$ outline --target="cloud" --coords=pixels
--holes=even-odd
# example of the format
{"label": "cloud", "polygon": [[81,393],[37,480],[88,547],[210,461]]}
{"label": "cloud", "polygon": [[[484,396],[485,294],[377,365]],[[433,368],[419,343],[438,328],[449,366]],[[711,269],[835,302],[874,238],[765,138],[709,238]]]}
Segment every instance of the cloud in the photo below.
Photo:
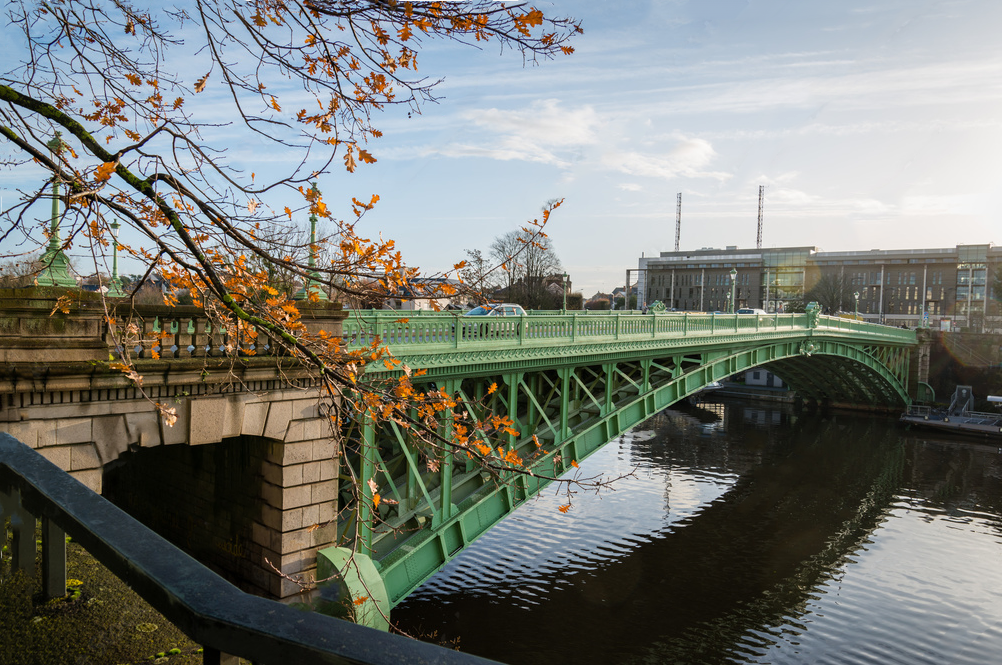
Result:
{"label": "cloud", "polygon": [[574,109],[561,108],[558,100],[548,99],[535,102],[527,109],[514,111],[494,108],[470,110],[464,114],[466,119],[495,135],[504,136],[508,140],[543,146],[564,147],[592,144],[597,141],[595,130],[600,123],[598,116],[591,106],[584,106]]}
{"label": "cloud", "polygon": [[442,146],[426,146],[413,151],[402,150],[393,152],[394,157],[423,157],[435,155],[456,158],[483,158],[501,161],[510,161],[515,160],[556,165],[562,167],[570,166],[570,162],[561,158],[552,152],[538,147],[513,141],[503,141],[493,145],[474,145],[462,143],[452,143]]}
{"label": "cloud", "polygon": [[402,159],[435,155],[457,158],[483,158],[504,161],[516,160],[554,165],[565,169],[581,159],[584,147],[598,143],[598,129],[602,122],[595,110],[587,105],[574,108],[563,107],[556,99],[536,100],[523,109],[473,109],[463,112],[456,117],[453,134],[464,138],[441,145],[428,145],[391,150],[384,154],[392,158]]}
{"label": "cloud", "polygon": [[702,170],[716,157],[716,153],[709,142],[701,138],[687,138],[682,137],[666,154],[646,154],[633,151],[611,151],[602,156],[602,163],[607,167],[627,174],[665,179],[671,179],[679,176],[693,178],[709,178],[724,181],[730,178],[732,174]]}
{"label": "cloud", "polygon": [[620,183],[617,187],[622,190],[636,192],[641,191],[645,188],[639,184],[635,183]]}

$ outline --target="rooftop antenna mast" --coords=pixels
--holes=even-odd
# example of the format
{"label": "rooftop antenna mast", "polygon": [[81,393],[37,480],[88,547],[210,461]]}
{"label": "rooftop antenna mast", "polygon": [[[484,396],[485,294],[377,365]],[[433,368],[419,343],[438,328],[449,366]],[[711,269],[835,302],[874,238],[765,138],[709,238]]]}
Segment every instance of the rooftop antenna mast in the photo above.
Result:
{"label": "rooftop antenna mast", "polygon": [[679,252],[680,248],[680,239],[681,217],[681,203],[682,193],[677,193],[677,214],[676,219],[675,242],[675,252]]}
{"label": "rooftop antenna mast", "polygon": [[757,249],[761,249],[762,245],[763,225],[763,213],[764,191],[765,186],[760,184],[759,191],[758,216],[757,237],[757,241],[756,245]]}

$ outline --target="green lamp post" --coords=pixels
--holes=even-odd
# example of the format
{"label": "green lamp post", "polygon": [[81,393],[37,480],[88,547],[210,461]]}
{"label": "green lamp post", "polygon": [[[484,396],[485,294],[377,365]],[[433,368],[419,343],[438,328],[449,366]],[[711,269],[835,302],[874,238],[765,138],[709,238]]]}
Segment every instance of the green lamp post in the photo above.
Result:
{"label": "green lamp post", "polygon": [[118,243],[117,241],[118,231],[121,225],[116,219],[111,223],[113,250],[113,261],[112,274],[108,286],[107,296],[112,297],[125,297],[125,293],[122,288],[121,281],[118,271]]}
{"label": "green lamp post", "polygon": [[[40,258],[43,268],[37,277],[36,282],[38,286],[57,287],[77,287],[76,281],[70,274],[69,261],[62,249],[60,236],[59,177],[58,173],[53,175],[52,192],[52,206],[49,243],[46,250]],[[58,165],[61,153],[65,145],[60,138],[60,132],[56,131],[54,137],[47,145],[54,157],[54,162]]]}
{"label": "green lamp post", "polygon": [[731,284],[730,301],[730,313],[734,313],[736,309],[735,302],[735,291],[737,271],[734,267],[730,271]]}
{"label": "green lamp post", "polygon": [[[310,215],[311,229],[309,259],[308,257],[309,276],[306,280],[303,287],[293,297],[298,300],[304,300],[309,298],[312,292],[317,300],[325,301],[329,299],[320,285],[322,279],[315,269],[315,264],[316,228],[318,219],[315,213]],[[311,189],[315,194],[319,194],[319,190],[316,183],[314,182]]]}
{"label": "green lamp post", "polygon": [[563,305],[562,313],[566,314],[567,308],[567,282],[568,274],[563,272],[562,279]]}

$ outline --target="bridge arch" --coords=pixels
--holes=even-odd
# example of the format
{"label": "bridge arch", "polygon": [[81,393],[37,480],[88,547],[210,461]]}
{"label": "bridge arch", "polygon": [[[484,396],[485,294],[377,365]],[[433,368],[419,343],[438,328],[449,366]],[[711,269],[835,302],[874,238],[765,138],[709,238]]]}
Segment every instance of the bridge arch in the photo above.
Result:
{"label": "bridge arch", "polygon": [[[519,435],[509,437],[509,445],[524,460],[536,459],[533,471],[541,476],[558,476],[624,432],[671,405],[728,376],[759,366],[768,367],[810,398],[840,403],[863,402],[889,408],[907,404],[909,346],[883,345],[803,332],[769,340],[747,339],[721,344],[711,339],[700,345],[628,344],[534,363],[530,349],[513,349],[509,354],[520,361],[471,364],[429,378],[429,384],[460,397],[465,408],[510,416]],[[383,496],[393,496],[396,503],[379,506],[379,525],[364,533],[362,551],[370,552],[373,566],[348,585],[354,596],[371,598],[377,586],[386,594],[374,602],[386,612],[494,524],[548,484],[537,476],[517,476],[500,485],[457,457],[428,465],[399,429],[369,430],[369,441],[346,447],[345,463],[357,467],[360,477],[373,478]],[[318,566],[321,575],[343,569],[349,556],[359,562],[359,549],[345,547],[320,550]]]}

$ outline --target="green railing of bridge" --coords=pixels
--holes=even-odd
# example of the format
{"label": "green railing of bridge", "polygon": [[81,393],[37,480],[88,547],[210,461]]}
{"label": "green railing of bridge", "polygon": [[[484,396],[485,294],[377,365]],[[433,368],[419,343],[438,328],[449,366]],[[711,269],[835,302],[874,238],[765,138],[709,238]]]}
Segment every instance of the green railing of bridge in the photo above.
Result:
{"label": "green railing of bridge", "polygon": [[[378,340],[393,347],[431,347],[439,352],[475,346],[507,347],[525,345],[537,346],[668,337],[749,335],[814,329],[870,337],[879,342],[915,343],[914,331],[838,317],[819,316],[814,326],[810,314],[774,314],[764,315],[718,314],[693,312],[644,314],[639,311],[612,312],[608,311],[562,313],[558,311],[536,311],[520,317],[468,317],[456,312],[376,310],[355,310],[342,321],[342,338],[348,347],[367,346]],[[178,308],[175,313],[160,307],[156,315],[137,318],[140,333],[132,354],[135,358],[157,357],[164,359],[241,355],[269,356],[285,354],[281,347],[272,347],[267,339],[247,332],[214,327],[202,313],[191,308]],[[313,328],[324,328],[336,325],[337,319],[311,321]]]}
{"label": "green railing of bridge", "polygon": [[643,314],[639,312],[578,312],[565,314],[557,312],[534,313],[519,317],[469,317],[449,312],[405,312],[381,310],[352,312],[342,323],[343,339],[348,346],[367,346],[378,340],[395,348],[416,346],[436,348],[441,351],[479,345],[499,347],[660,338],[664,337],[753,335],[813,329],[824,332],[848,334],[858,339],[862,337],[885,343],[914,344],[914,331],[838,317],[803,314],[781,314],[759,315],[695,313]]}

